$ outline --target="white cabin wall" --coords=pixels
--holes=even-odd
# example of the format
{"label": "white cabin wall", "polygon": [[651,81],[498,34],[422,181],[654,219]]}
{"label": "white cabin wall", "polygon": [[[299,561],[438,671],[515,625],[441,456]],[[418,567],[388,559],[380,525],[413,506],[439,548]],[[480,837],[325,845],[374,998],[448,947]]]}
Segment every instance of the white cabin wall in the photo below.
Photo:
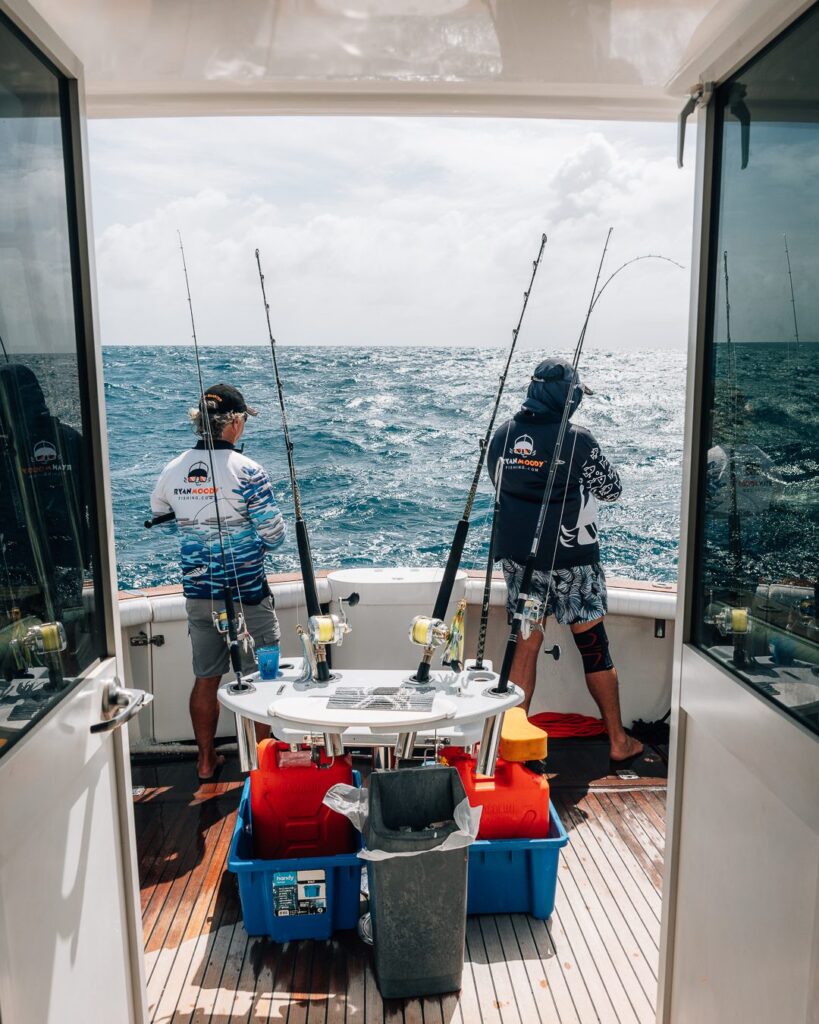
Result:
{"label": "white cabin wall", "polygon": [[695,650],[682,648],[682,686],[686,720],[682,768],[676,772],[684,778],[674,836],[673,876],[668,880],[674,888],[673,968],[666,997],[666,1020],[673,1022],[781,1022],[785,1024],[815,1024],[819,1019],[819,807],[816,797],[819,775],[815,737],[763,702],[761,698]]}
{"label": "white cabin wall", "polygon": [[[673,611],[666,621],[665,639],[654,638],[655,619],[614,613],[607,616],[606,625],[612,658],[619,674],[622,719],[628,725],[636,719],[653,722],[665,715],[670,708],[674,628]],[[558,661],[543,653],[539,658],[535,693],[530,708],[531,715],[543,712],[578,713],[599,718],[599,711],[586,686],[580,657],[568,628],[549,618],[542,649],[560,645],[560,657]],[[499,668],[509,630],[504,607],[493,606],[490,610],[486,655]],[[476,646],[481,606],[469,604],[467,617],[466,657],[474,657]]]}

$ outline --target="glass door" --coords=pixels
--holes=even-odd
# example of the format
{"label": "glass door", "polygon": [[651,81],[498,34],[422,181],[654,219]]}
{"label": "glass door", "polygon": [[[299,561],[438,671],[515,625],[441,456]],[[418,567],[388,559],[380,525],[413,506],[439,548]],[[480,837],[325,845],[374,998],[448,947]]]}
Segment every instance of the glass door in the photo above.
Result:
{"label": "glass door", "polygon": [[49,55],[33,44],[25,27],[28,5],[16,14],[14,0],[0,0],[0,822],[0,1019],[25,1024],[58,1024],[70,1019],[140,1024],[145,1018],[145,994],[127,731],[120,728],[147,698],[118,684],[116,597],[111,570],[110,515],[98,346],[95,337],[85,201],[80,69],[58,38],[40,22],[37,33]]}
{"label": "glass door", "polygon": [[819,156],[819,7],[814,6],[752,59],[717,85],[700,123],[698,152],[699,266],[695,275],[696,307],[689,358],[683,546],[684,613],[675,670],[672,764],[664,891],[661,1006],[658,1020],[719,1024],[725,1020],[811,1022],[816,1014],[819,852],[819,638],[819,332],[819,304],[816,287],[819,229],[816,177]]}
{"label": "glass door", "polygon": [[69,210],[71,181],[66,148],[66,83],[8,23],[0,22],[0,758],[75,687],[83,672],[107,653],[99,601],[101,587],[99,545],[82,319],[78,312],[80,293],[72,251],[76,246]]}

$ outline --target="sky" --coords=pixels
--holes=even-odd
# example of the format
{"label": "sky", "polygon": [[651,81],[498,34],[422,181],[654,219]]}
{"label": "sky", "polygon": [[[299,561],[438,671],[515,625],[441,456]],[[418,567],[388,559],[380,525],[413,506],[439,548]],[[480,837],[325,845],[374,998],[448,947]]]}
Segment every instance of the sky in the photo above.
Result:
{"label": "sky", "polygon": [[608,349],[682,349],[686,346],[693,207],[693,132],[683,171],[675,166],[675,125],[502,119],[269,117],[263,118],[93,121],[88,125],[102,344],[189,344],[190,328],[176,230],[184,237],[199,344],[268,344],[254,251],[260,248],[275,336],[281,344],[500,346],[509,342],[543,232],[549,238],[520,337],[520,348],[571,349],[581,328],[607,229],[614,228],[606,265],[608,272],[635,256],[654,252],[680,262],[685,270],[659,261],[641,261],[617,277],[596,309],[586,343]]}

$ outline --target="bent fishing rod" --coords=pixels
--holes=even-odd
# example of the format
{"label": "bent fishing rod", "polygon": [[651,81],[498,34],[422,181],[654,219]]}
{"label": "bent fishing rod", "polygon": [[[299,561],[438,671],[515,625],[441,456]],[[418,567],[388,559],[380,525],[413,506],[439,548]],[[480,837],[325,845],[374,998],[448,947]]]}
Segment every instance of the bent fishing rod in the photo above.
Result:
{"label": "bent fishing rod", "polygon": [[[178,230],[179,243],[182,260],[191,324],[195,358],[200,395],[199,409],[213,490],[214,506],[220,555],[223,573],[223,597],[228,650],[235,681],[229,688],[229,692],[235,694],[252,692],[254,687],[243,680],[239,632],[234,601],[227,577],[227,564],[222,516],[220,510],[213,455],[214,441],[203,380],[187,267],[181,234]],[[218,629],[221,619],[214,611],[214,624]],[[166,516],[158,517],[158,521],[166,521]]]}
{"label": "bent fishing rod", "polygon": [[[497,686],[493,692],[505,693],[508,688],[509,677],[519,635],[525,619],[528,594],[536,564],[558,467],[563,463],[561,456],[574,394],[578,381],[578,367],[591,315],[605,291],[615,278],[628,267],[637,262],[648,259],[657,259],[684,269],[677,261],[658,254],[646,254],[629,259],[622,264],[598,287],[613,228],[610,228],[607,234],[597,271],[589,305],[572,360],[572,373],[559,427],[557,440],[550,462],[549,471],[531,548],[525,564],[518,597]],[[488,618],[489,604],[488,587],[491,582],[488,566],[480,635],[485,639],[486,628],[483,617]],[[560,655],[560,648],[556,644],[549,652],[556,661]],[[497,516],[499,509],[499,482],[495,510]],[[561,521],[557,526],[558,536],[562,521],[562,512]],[[479,658],[484,653],[479,646]],[[549,572],[554,569],[554,558]],[[490,558],[493,552],[490,543]]]}
{"label": "bent fishing rod", "polygon": [[511,668],[529,597],[528,591],[532,580],[558,467],[562,464],[561,454],[578,378],[578,367],[590,318],[596,302],[598,286],[612,231],[611,227],[607,234],[599,264],[586,316],[576,346],[572,362],[572,373],[558,431],[557,439],[551,459],[547,481],[540,507],[532,545],[526,561],[499,677],[494,693],[507,693]]}
{"label": "bent fishing rod", "polygon": [[518,322],[512,333],[512,340],[503,371],[501,375],[490,419],[484,436],[480,442],[478,459],[462,516],[457,525],[431,617],[417,616],[409,629],[412,642],[424,647],[423,655],[415,674],[412,678],[413,682],[426,683],[429,679],[431,661],[437,644],[447,640],[448,631],[444,621],[462,556],[469,529],[471,513],[485,462],[497,414],[502,398],[506,381],[533,285],[541,262],[547,239],[545,232],[541,239],[539,250],[533,265],[530,282],[523,296],[523,302]]}
{"label": "bent fishing rod", "polygon": [[307,635],[315,653],[315,672],[318,683],[326,683],[332,678],[326,655],[326,645],[335,643],[340,644],[344,634],[350,630],[344,617],[323,614],[319,603],[314,565],[310,545],[308,531],[302,508],[300,491],[293,452],[294,448],[289,432],[283,387],[276,354],[276,343],[272,330],[269,304],[266,297],[265,280],[260,261],[260,251],[256,249],[255,254],[264,306],[271,354],[276,384],[291,487],[294,504],[297,548],[303,583],[308,621]]}

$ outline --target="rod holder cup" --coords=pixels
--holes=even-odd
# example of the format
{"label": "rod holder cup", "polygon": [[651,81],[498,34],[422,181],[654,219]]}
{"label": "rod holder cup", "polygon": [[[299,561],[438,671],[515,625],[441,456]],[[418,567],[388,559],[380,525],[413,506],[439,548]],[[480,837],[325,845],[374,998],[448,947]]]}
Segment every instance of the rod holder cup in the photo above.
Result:
{"label": "rod holder cup", "polygon": [[407,732],[403,733],[399,733],[394,750],[394,755],[396,760],[408,759],[412,757],[414,751],[416,739],[416,732]]}
{"label": "rod holder cup", "polygon": [[344,745],[341,733],[323,733],[323,742],[325,753],[328,758],[340,757],[344,755]]}
{"label": "rod holder cup", "polygon": [[247,773],[258,768],[258,756],[254,721],[235,712],[235,717],[237,736],[237,744],[239,757],[240,769],[243,773]]}
{"label": "rod holder cup", "polygon": [[386,746],[377,746],[372,748],[372,770],[389,770],[394,768],[395,764],[393,750]]}
{"label": "rod holder cup", "polygon": [[494,777],[504,717],[504,713],[489,717],[485,720],[476,765],[476,774],[488,777]]}

